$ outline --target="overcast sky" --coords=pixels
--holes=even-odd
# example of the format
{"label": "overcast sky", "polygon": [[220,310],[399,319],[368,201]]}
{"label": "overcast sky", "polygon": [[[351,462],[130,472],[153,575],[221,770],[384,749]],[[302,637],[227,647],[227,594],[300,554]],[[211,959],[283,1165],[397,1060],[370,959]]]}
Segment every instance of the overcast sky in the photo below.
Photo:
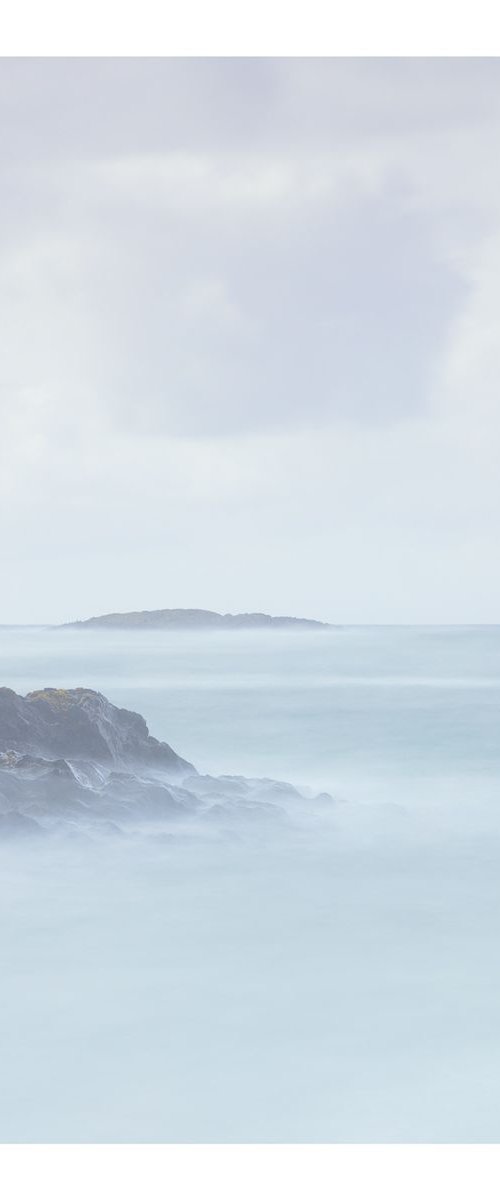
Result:
{"label": "overcast sky", "polygon": [[500,620],[500,62],[495,60],[3,60],[0,64],[0,473],[2,573],[0,622],[59,621],[112,610],[182,606],[291,613],[343,622],[476,622]]}

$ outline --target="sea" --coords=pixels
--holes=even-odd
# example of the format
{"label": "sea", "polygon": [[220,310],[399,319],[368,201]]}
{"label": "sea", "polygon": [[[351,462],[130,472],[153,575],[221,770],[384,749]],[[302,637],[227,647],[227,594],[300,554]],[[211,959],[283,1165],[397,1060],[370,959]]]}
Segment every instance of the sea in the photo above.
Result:
{"label": "sea", "polygon": [[146,717],[150,731],[203,772],[287,780],[307,796],[330,794],[329,819],[294,837],[264,825],[258,836],[182,839],[15,842],[0,847],[0,1142],[263,1143],[496,1142],[500,1137],[500,626],[346,627],[322,631],[143,632],[0,628],[0,683],[22,693],[45,686],[93,688]]}

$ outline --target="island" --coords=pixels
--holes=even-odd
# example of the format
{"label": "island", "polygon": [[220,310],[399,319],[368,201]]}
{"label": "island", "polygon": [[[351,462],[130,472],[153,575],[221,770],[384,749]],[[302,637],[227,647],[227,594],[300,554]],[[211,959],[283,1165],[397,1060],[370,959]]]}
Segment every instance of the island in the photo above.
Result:
{"label": "island", "polygon": [[95,629],[150,630],[259,630],[263,629],[308,630],[323,630],[333,628],[330,624],[318,620],[285,616],[273,616],[260,612],[232,614],[223,614],[213,611],[201,609],[181,609],[177,608],[135,612],[111,613],[63,624],[56,628]]}

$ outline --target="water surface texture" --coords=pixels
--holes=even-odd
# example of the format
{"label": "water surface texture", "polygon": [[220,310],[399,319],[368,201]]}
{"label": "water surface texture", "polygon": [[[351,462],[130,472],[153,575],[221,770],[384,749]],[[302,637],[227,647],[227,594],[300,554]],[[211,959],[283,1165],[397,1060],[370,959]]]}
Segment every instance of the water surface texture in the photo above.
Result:
{"label": "water surface texture", "polygon": [[499,786],[500,628],[349,628],[326,633],[146,634],[0,629],[1,682],[21,693],[46,685],[91,687],[145,716],[154,735],[167,741],[202,771],[276,777],[335,797],[329,817],[300,833],[265,827],[212,839],[143,838],[4,844],[0,849],[0,1138],[4,1141],[313,1141],[498,1141],[500,1133],[500,853]]}

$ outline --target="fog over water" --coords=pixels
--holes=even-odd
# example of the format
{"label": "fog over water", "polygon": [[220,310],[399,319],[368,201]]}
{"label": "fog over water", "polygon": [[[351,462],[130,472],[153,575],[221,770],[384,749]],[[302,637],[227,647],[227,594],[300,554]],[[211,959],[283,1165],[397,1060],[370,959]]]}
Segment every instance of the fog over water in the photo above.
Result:
{"label": "fog over water", "polygon": [[0,847],[0,1066],[0,1140],[29,1141],[498,1141],[500,1133],[500,906],[500,736],[500,627],[353,628],[323,633],[142,634],[26,629],[0,629],[1,683],[21,693],[44,686],[97,688],[114,703],[144,714],[151,732],[204,772],[284,779],[311,794],[327,790],[334,800],[283,827],[260,817],[251,829],[237,823],[213,836],[136,836],[8,841]]}

